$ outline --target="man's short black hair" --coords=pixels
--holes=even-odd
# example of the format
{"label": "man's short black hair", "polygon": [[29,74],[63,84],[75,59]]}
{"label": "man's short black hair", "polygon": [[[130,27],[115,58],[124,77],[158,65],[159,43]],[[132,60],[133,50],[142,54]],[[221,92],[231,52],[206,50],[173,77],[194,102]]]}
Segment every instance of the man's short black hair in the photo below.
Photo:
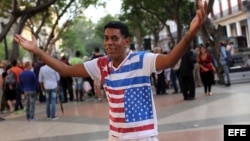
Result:
{"label": "man's short black hair", "polygon": [[129,30],[127,26],[128,25],[126,25],[123,23],[119,21],[112,21],[110,22],[104,26],[104,30],[107,30],[105,29],[110,28],[119,29],[122,35],[126,38],[130,36]]}

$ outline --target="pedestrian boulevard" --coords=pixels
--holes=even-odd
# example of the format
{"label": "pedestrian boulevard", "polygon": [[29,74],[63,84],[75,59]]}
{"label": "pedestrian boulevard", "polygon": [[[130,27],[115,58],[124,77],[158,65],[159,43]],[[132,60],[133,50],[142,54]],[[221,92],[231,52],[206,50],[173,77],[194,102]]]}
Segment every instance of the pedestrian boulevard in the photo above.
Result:
{"label": "pedestrian boulevard", "polygon": [[[196,100],[184,101],[183,100],[182,94],[154,95],[155,103],[158,117],[159,141],[223,141],[224,132],[223,131],[223,126],[230,124],[250,124],[250,83],[232,84],[230,88],[223,85],[216,85],[212,87],[213,96],[208,96],[204,95],[202,87],[196,88]],[[37,121],[26,121],[25,116],[25,112],[19,114],[11,113],[0,114],[0,116],[5,118],[5,120],[0,122],[0,141],[107,141],[108,135],[108,103],[105,101],[99,103],[93,98],[84,97],[86,98],[84,102],[71,102],[63,104],[64,110],[64,114],[62,114],[59,103],[57,106],[57,114],[60,118],[54,121],[46,119],[45,104],[37,102],[36,109],[36,113]],[[170,89],[168,92],[172,92]]]}

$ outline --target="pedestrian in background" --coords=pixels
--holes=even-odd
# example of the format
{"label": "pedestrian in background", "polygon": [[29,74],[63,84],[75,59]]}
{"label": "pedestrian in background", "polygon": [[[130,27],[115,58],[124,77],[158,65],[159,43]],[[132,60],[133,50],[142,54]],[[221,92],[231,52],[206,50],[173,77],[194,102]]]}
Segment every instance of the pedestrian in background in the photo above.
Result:
{"label": "pedestrian in background", "polygon": [[[102,101],[102,91],[101,90],[102,86],[100,80],[96,79],[94,79],[93,82],[94,89],[96,98],[97,98],[99,103],[100,102]],[[100,48],[99,47],[95,47],[94,52],[91,58],[91,60],[95,59],[96,58],[103,57],[104,55],[100,53]]]}
{"label": "pedestrian in background", "polygon": [[16,96],[15,110],[18,114],[19,111],[17,110],[23,110],[24,106],[23,108],[22,97],[22,93],[20,88],[20,84],[19,77],[22,71],[23,71],[18,65],[18,61],[15,59],[11,61],[11,63],[12,67],[10,69],[11,73],[12,71],[15,77],[15,80],[16,82],[14,90],[15,90]]}
{"label": "pedestrian in background", "polygon": [[[156,94],[158,95],[163,94],[167,94],[166,91],[167,83],[166,85],[165,76],[165,69],[164,69],[160,72],[155,73],[156,83]],[[161,48],[159,47],[154,47],[153,52],[154,53],[159,54],[163,54],[163,52]]]}
{"label": "pedestrian in background", "polygon": [[211,96],[212,94],[211,89],[212,91],[212,86],[214,83],[214,76],[215,68],[212,62],[212,59],[210,55],[207,51],[206,47],[202,44],[200,46],[200,54],[198,56],[198,61],[200,68],[200,73],[202,82],[204,87],[204,91],[205,95],[207,95]]}
{"label": "pedestrian in background", "polygon": [[191,52],[191,47],[189,47],[187,51],[184,54],[181,59],[180,72],[181,79],[182,85],[182,91],[184,99],[185,100],[194,100],[195,98],[195,84],[193,72],[195,62],[196,64],[196,59],[194,54],[192,50]]}
{"label": "pedestrian in background", "polygon": [[14,112],[15,108],[16,100],[16,79],[13,72],[9,69],[11,69],[11,65],[7,65],[4,72],[2,73],[3,83],[3,93],[5,96],[7,103],[9,112]]}
{"label": "pedestrian in background", "polygon": [[200,50],[199,46],[194,49],[193,50],[196,60],[197,60],[194,66],[194,76],[196,87],[201,87],[203,85],[202,82],[200,74],[200,67],[198,59],[198,57],[200,54]]}
{"label": "pedestrian in background", "polygon": [[[182,84],[180,76],[180,71],[181,59],[179,59],[177,63],[172,67],[171,68],[170,77],[172,84],[172,86],[174,90],[171,94],[178,94],[179,92],[182,93]],[[171,50],[173,49],[172,47]]]}
{"label": "pedestrian in background", "polygon": [[[72,101],[74,100],[74,95],[73,88],[72,84],[73,86],[73,81],[72,77],[67,76],[65,77],[61,75],[60,76],[60,84],[62,89],[61,91],[63,92],[63,96],[61,96],[63,102],[68,102],[68,93],[69,95],[69,100]],[[68,60],[66,56],[62,56],[60,60],[65,63],[65,64],[70,65]]]}
{"label": "pedestrian in background", "polygon": [[7,112],[7,104],[6,97],[4,93],[4,81],[3,76],[2,76],[6,69],[7,62],[6,60],[2,60],[0,66],[0,100],[1,98],[0,103],[1,103],[0,108],[0,112],[3,113]]}
{"label": "pedestrian in background", "polygon": [[[38,61],[35,63],[33,68],[34,72],[36,75],[37,81],[39,77],[40,68],[45,65],[43,61],[42,60],[38,58]],[[40,102],[42,103],[46,101],[46,98],[44,93],[43,92],[41,87],[39,85],[39,97],[38,95],[39,99],[39,103]]]}
{"label": "pedestrian in background", "polygon": [[220,41],[220,64],[222,65],[223,73],[224,73],[226,77],[226,81],[225,86],[230,86],[231,84],[230,80],[229,67],[230,67],[227,61],[227,56],[226,49],[225,45],[226,47],[226,43],[222,41],[221,43]]}
{"label": "pedestrian in background", "polygon": [[31,72],[32,66],[32,64],[28,61],[29,62],[25,62],[24,66],[25,70],[21,72],[20,77],[20,87],[22,91],[24,94],[26,101],[26,119],[29,121],[34,121],[38,119],[35,116],[35,108],[37,96],[37,94],[39,91],[39,86],[38,81],[34,72],[32,70]]}
{"label": "pedestrian in background", "polygon": [[[83,101],[83,77],[73,77],[75,89],[76,100],[77,102],[82,101]],[[69,62],[70,65],[82,64],[83,62],[83,60],[81,56],[81,52],[80,51],[76,51],[75,54],[75,56],[70,59]]]}
{"label": "pedestrian in background", "polygon": [[47,117],[48,119],[57,120],[58,118],[56,114],[56,105],[57,93],[59,92],[60,84],[59,86],[60,77],[58,72],[57,72],[53,69],[47,65],[45,65],[41,67],[39,74],[39,82],[41,86],[42,90],[44,90],[46,95],[46,109]]}

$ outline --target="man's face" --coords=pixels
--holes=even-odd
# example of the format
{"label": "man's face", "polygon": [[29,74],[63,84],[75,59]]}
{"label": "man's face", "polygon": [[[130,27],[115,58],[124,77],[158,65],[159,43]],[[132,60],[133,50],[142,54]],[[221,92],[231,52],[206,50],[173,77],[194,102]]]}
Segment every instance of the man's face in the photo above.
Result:
{"label": "man's face", "polygon": [[124,37],[121,33],[119,29],[110,28],[106,28],[104,34],[104,47],[107,54],[111,59],[115,60],[119,59],[123,60],[126,55],[126,49],[129,43],[129,39]]}

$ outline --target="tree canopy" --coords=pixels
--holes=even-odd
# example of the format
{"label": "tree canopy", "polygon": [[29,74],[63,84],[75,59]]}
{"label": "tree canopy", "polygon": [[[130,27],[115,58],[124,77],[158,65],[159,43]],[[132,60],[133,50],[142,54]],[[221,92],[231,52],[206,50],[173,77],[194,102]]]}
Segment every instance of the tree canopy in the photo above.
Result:
{"label": "tree canopy", "polygon": [[[52,30],[48,34],[47,41],[45,44],[44,49],[47,50],[54,42],[58,40],[64,31],[65,28],[70,25],[70,21],[77,15],[81,14],[84,9],[93,4],[103,4],[96,0],[68,0],[64,1],[60,0],[14,0],[10,1],[5,1],[1,2],[0,7],[0,14],[2,18],[3,16],[4,25],[0,34],[0,43],[6,38],[9,33],[11,37],[15,33],[20,34],[24,28],[28,30],[38,38],[39,38],[39,34],[44,26],[48,26]],[[12,50],[8,58],[9,60],[16,59],[19,55],[19,49],[17,43],[13,42],[12,45]],[[67,19],[64,25],[60,29],[58,26],[59,20],[65,15],[67,15]]]}

